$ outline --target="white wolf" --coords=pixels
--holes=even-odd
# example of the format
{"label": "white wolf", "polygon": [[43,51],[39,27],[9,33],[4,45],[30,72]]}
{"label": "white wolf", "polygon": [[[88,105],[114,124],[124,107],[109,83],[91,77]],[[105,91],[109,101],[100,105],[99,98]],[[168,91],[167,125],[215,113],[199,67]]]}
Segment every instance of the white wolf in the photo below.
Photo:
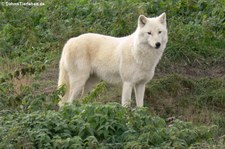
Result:
{"label": "white wolf", "polygon": [[168,40],[166,22],[166,14],[162,13],[160,16],[152,18],[148,18],[141,14],[138,19],[138,25],[136,31],[132,34],[128,36],[119,38],[103,35],[91,33],[84,34],[74,38],[69,39],[65,45],[62,54],[60,62],[60,68],[58,84],[59,87],[65,84],[66,88],[66,93],[59,103],[59,107],[66,103],[70,103],[75,99],[88,92],[95,85],[100,81],[100,79],[113,84],[117,84],[122,82],[123,86],[122,93],[122,106],[130,106],[132,89],[134,87],[136,99],[136,106],[143,106],[143,101],[146,83],[150,81],[154,76],[155,68],[162,56]]}

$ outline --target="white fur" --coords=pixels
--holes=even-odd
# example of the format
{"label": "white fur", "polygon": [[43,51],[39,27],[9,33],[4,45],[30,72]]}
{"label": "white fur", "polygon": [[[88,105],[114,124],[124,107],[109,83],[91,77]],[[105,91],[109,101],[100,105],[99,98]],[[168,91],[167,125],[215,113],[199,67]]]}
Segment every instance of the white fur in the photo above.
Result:
{"label": "white fur", "polygon": [[[164,13],[159,16],[154,18],[147,18],[141,14],[138,19],[138,26],[135,32],[128,36],[120,38],[90,33],[84,34],[74,38],[71,38],[64,46],[60,62],[60,68],[58,86],[66,85],[66,93],[59,104],[61,106],[65,103],[70,103],[75,99],[79,98],[82,92],[87,93],[100,79],[113,84],[123,83],[122,100],[122,106],[130,106],[132,89],[134,87],[137,106],[143,106],[143,101],[145,89],[145,84],[151,80],[154,75],[155,68],[161,58],[167,43],[167,39],[166,14]],[[160,43],[160,47],[156,47],[157,42]]]}

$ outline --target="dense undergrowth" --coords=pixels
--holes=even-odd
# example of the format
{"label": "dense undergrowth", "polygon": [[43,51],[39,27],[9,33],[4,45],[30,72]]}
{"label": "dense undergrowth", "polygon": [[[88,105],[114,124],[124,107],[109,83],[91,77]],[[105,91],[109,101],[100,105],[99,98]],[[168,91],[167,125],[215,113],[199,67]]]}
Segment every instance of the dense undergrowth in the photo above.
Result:
{"label": "dense undergrowth", "polygon": [[[93,0],[67,0],[63,1],[57,0],[50,0],[45,2],[44,6],[37,7],[33,6],[6,6],[4,1],[0,5],[0,137],[0,148],[123,148],[216,148],[224,148],[225,120],[225,83],[224,78],[225,68],[225,43],[224,39],[225,31],[225,2],[221,0],[214,1],[210,0],[179,0],[175,1],[167,0],[154,1],[150,0],[143,1],[137,0],[113,1]],[[46,92],[42,84],[50,79],[58,81],[50,77],[40,81],[40,75],[58,61],[63,45],[68,38],[88,32],[92,32],[120,37],[131,34],[137,26],[137,19],[140,13],[150,17],[158,15],[165,11],[167,15],[169,37],[169,41],[163,57],[157,69],[158,78],[152,80],[147,89],[145,104],[148,108],[138,108],[132,109],[124,108],[117,104],[109,104],[91,103],[96,100],[102,102],[111,101],[111,95],[107,94],[107,89],[101,84],[87,96],[82,104],[78,103],[57,110],[58,95],[63,94],[63,89]],[[191,73],[187,75],[182,69],[195,68],[199,71],[203,69],[208,72],[214,72],[210,77],[206,74],[195,75]],[[184,117],[167,123],[166,118],[180,115]],[[117,96],[115,101],[119,101],[121,92],[112,92]],[[214,66],[219,66],[219,70],[213,70]],[[184,122],[188,120],[195,123]],[[212,76],[215,72],[216,77]]]}
{"label": "dense undergrowth", "polygon": [[[0,128],[1,142],[0,147],[15,148],[94,148],[152,148],[150,147],[167,148],[173,147],[177,148],[196,147],[198,146],[207,147],[211,147],[213,142],[212,138],[216,130],[216,126],[207,127],[203,126],[196,127],[189,123],[178,120],[169,125],[160,117],[151,115],[146,108],[139,108],[131,109],[122,107],[119,103],[113,103],[105,105],[94,103],[90,104],[76,104],[64,107],[58,111],[54,111],[50,110],[46,111],[36,111],[28,114],[23,112],[11,114],[4,117],[0,117],[0,122],[1,126]],[[218,144],[218,147],[222,147],[222,144]]]}

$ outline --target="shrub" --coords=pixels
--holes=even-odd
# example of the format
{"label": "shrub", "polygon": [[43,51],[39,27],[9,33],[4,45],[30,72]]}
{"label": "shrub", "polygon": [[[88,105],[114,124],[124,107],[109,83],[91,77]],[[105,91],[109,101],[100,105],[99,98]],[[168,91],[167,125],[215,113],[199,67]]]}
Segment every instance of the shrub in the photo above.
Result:
{"label": "shrub", "polygon": [[0,148],[10,147],[14,148],[19,146],[21,148],[73,148],[77,147],[84,148],[88,147],[91,148],[107,147],[112,148],[116,147],[117,148],[141,148],[162,147],[166,144],[171,147],[187,147],[193,144],[210,140],[213,136],[215,127],[209,127],[201,126],[197,127],[189,123],[178,120],[176,120],[168,126],[162,118],[155,116],[153,116],[149,113],[147,108],[138,108],[132,109],[123,107],[117,103],[112,103],[104,105],[98,103],[84,104],[77,103],[72,105],[67,105],[63,107],[58,111],[48,110],[49,111],[42,110],[30,113],[22,113],[24,112],[9,114],[5,116],[0,116]]}

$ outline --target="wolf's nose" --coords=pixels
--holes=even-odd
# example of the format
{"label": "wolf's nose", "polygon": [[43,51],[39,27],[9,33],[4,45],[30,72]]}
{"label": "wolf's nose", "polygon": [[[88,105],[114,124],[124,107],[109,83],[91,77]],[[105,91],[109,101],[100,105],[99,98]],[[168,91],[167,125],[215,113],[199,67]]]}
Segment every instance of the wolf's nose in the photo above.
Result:
{"label": "wolf's nose", "polygon": [[158,48],[162,45],[160,44],[162,43],[158,42],[155,44],[156,48]]}

